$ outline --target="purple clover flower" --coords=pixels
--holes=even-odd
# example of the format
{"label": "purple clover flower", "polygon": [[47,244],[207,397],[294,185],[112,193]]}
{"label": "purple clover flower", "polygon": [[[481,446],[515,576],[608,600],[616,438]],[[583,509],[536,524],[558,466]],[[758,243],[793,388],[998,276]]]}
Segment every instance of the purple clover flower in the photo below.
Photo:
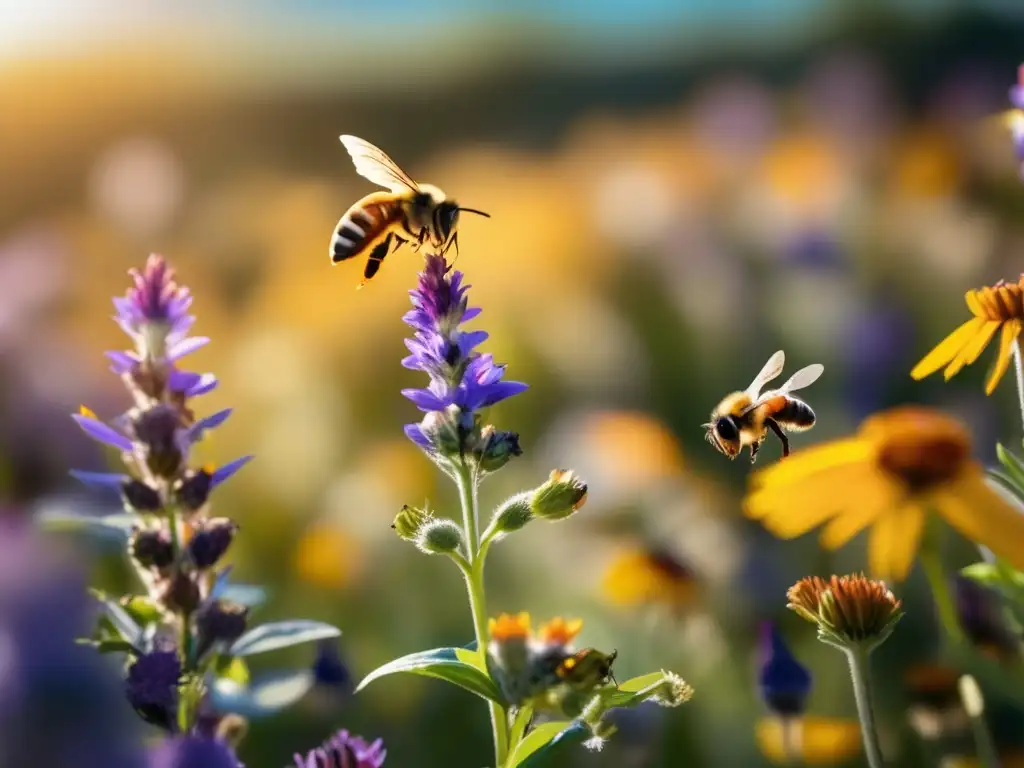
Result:
{"label": "purple clover flower", "polygon": [[346,730],[340,730],[320,747],[311,751],[304,757],[298,753],[294,756],[296,768],[380,768],[384,763],[387,754],[381,738],[368,744],[362,737],[350,735]]}
{"label": "purple clover flower", "polygon": [[759,645],[760,666],[759,677],[759,685],[763,699],[771,711],[781,716],[795,716],[803,713],[806,701],[812,686],[812,679],[808,670],[793,657],[776,627],[771,622],[765,622],[760,626]]}
{"label": "purple clover flower", "polygon": [[[464,455],[476,427],[476,412],[526,390],[527,384],[503,380],[505,366],[496,364],[492,356],[474,351],[488,336],[485,331],[466,331],[460,326],[479,315],[481,309],[468,306],[468,285],[463,284],[464,276],[460,271],[451,272],[443,256],[433,255],[427,257],[416,289],[410,291],[413,308],[402,318],[415,332],[413,338],[405,341],[410,354],[402,360],[403,367],[427,373],[431,381],[425,388],[404,389],[401,393],[427,414],[422,423],[406,425],[406,436],[430,453],[444,453],[440,433],[447,426],[449,448]],[[518,443],[512,433],[502,433],[515,448],[511,455],[518,453]]]}

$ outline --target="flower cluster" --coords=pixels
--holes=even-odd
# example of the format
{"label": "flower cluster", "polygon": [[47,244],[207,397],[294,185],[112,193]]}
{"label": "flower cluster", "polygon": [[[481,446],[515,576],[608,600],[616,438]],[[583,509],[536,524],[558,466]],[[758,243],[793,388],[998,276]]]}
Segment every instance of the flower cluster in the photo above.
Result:
{"label": "flower cluster", "polygon": [[402,362],[403,367],[427,373],[430,379],[428,387],[403,390],[402,394],[426,414],[421,423],[407,425],[405,430],[410,439],[435,458],[470,457],[482,471],[494,471],[521,453],[517,433],[498,430],[482,423],[479,411],[524,391],[528,385],[503,379],[505,367],[495,363],[492,356],[474,351],[488,336],[487,332],[463,330],[462,324],[478,316],[481,309],[468,307],[467,286],[463,284],[463,273],[456,271],[451,274],[443,256],[430,255],[420,275],[418,287],[410,292],[413,308],[402,318],[415,332],[413,338],[405,341],[410,353]]}
{"label": "flower cluster", "polygon": [[297,753],[294,757],[296,768],[381,768],[386,758],[386,751],[380,738],[370,744],[360,737],[351,735],[345,730],[341,730],[319,747],[311,751],[305,757]]}

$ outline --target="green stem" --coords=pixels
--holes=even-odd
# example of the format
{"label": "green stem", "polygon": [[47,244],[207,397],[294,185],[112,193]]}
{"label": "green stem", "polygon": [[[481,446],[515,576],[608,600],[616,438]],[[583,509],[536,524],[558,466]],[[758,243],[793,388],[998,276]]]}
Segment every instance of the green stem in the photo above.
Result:
{"label": "green stem", "polygon": [[878,736],[871,703],[871,687],[869,663],[869,652],[862,647],[852,646],[844,649],[847,656],[864,743],[865,751],[870,768],[884,768],[884,762],[878,740]]}
{"label": "green stem", "polygon": [[1024,363],[1019,342],[1016,339],[1013,344],[1013,356],[1014,360],[1018,399],[1022,422],[1024,425]]}
{"label": "green stem", "polygon": [[924,570],[936,605],[941,623],[949,639],[958,645],[964,642],[963,632],[960,626],[954,601],[950,593],[948,581],[942,565],[939,543],[939,531],[932,515],[921,546],[919,560]]}
{"label": "green stem", "polygon": [[[485,653],[488,641],[487,628],[487,616],[483,572],[485,550],[481,550],[479,535],[479,516],[477,500],[477,482],[471,467],[463,463],[457,470],[457,481],[462,509],[468,558],[470,566],[468,570],[463,569],[470,605],[478,651],[481,655]],[[504,709],[495,702],[489,702],[489,706],[495,753],[496,768],[500,768],[506,760],[508,748],[508,724]]]}
{"label": "green stem", "polygon": [[[183,611],[178,615],[179,627],[179,654],[182,670],[186,673],[192,672],[193,662],[192,636],[190,630],[190,616],[187,611]],[[172,509],[169,515],[174,562],[180,562],[183,549],[182,521],[176,509]],[[189,705],[189,697],[179,696],[179,725],[183,733],[189,733],[193,724],[193,717],[194,713]]]}
{"label": "green stem", "polygon": [[984,700],[977,682],[970,675],[964,675],[959,682],[959,689],[964,709],[970,720],[979,762],[983,768],[999,768],[1000,763],[995,746],[984,717]]}

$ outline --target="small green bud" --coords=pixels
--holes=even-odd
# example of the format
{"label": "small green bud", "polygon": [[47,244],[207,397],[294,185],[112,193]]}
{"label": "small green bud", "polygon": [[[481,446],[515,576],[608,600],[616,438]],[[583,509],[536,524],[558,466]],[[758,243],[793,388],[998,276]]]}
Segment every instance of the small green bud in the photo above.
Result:
{"label": "small green bud", "polygon": [[531,506],[534,515],[549,520],[562,520],[576,512],[586,502],[587,486],[572,470],[553,470],[547,482],[534,491]]}
{"label": "small green bud", "polygon": [[443,519],[432,519],[420,527],[416,542],[419,549],[427,554],[444,554],[456,551],[461,547],[463,538],[462,530],[453,520]]}
{"label": "small green bud", "polygon": [[481,428],[478,442],[480,446],[476,452],[478,465],[483,472],[494,472],[500,469],[514,457],[522,455],[522,450],[519,444],[519,436],[516,432],[496,430],[491,424]]}
{"label": "small green bud", "polygon": [[531,494],[527,492],[514,496],[503,503],[498,509],[491,524],[491,528],[498,534],[509,533],[521,529],[532,520],[534,515],[530,504]]}
{"label": "small green bud", "polygon": [[421,528],[432,516],[429,511],[406,505],[405,504],[395,518],[392,527],[401,538],[410,541],[415,541]]}

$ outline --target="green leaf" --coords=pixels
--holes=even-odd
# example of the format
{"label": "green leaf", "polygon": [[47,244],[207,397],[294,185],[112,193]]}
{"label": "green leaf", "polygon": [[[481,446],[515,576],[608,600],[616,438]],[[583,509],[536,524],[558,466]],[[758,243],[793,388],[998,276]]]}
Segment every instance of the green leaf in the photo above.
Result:
{"label": "green leaf", "polygon": [[149,598],[141,596],[129,596],[118,601],[119,604],[132,619],[143,628],[161,620],[163,616],[160,606],[154,601]]}
{"label": "green leaf", "polygon": [[113,628],[123,641],[127,643],[134,649],[141,652],[143,647],[143,630],[126,610],[113,601],[101,596],[100,599],[106,614]]}
{"label": "green leaf", "polygon": [[528,705],[524,705],[517,710],[510,731],[509,742],[510,748],[514,749],[523,738],[533,716],[533,708]]}
{"label": "green leaf", "polygon": [[504,703],[498,690],[491,678],[470,661],[465,660],[463,654],[467,653],[464,649],[450,648],[439,648],[408,655],[392,661],[378,668],[366,676],[355,689],[357,693],[376,679],[393,674],[403,672],[442,679],[452,683],[484,698],[500,704]]}
{"label": "green leaf", "polygon": [[341,630],[325,623],[308,620],[292,620],[261,625],[245,633],[233,644],[228,653],[231,656],[249,656],[296,645],[341,636]]}
{"label": "green leaf", "polygon": [[123,540],[138,523],[139,519],[138,515],[127,513],[118,513],[102,516],[83,515],[65,512],[51,511],[41,513],[36,517],[42,529],[54,532],[81,532],[119,540]]}
{"label": "green leaf", "polygon": [[543,765],[552,757],[555,750],[567,745],[584,740],[589,734],[588,729],[579,721],[554,721],[538,725],[521,741],[506,763],[506,768],[514,768],[521,766],[528,768],[538,768]]}
{"label": "green leaf", "polygon": [[271,715],[299,701],[315,684],[315,675],[309,670],[277,673],[265,677],[247,686],[227,678],[217,678],[210,687],[210,698],[214,708],[223,713],[235,713],[252,720]]}
{"label": "green leaf", "polygon": [[1004,468],[1008,477],[1012,482],[1018,493],[1024,492],[1024,463],[1010,451],[1001,445],[997,443],[996,449],[997,453],[997,458]]}
{"label": "green leaf", "polygon": [[995,563],[981,562],[967,566],[961,570],[961,574],[983,585],[1017,594],[1024,592],[1024,573],[1015,569],[1003,560],[999,559]]}

